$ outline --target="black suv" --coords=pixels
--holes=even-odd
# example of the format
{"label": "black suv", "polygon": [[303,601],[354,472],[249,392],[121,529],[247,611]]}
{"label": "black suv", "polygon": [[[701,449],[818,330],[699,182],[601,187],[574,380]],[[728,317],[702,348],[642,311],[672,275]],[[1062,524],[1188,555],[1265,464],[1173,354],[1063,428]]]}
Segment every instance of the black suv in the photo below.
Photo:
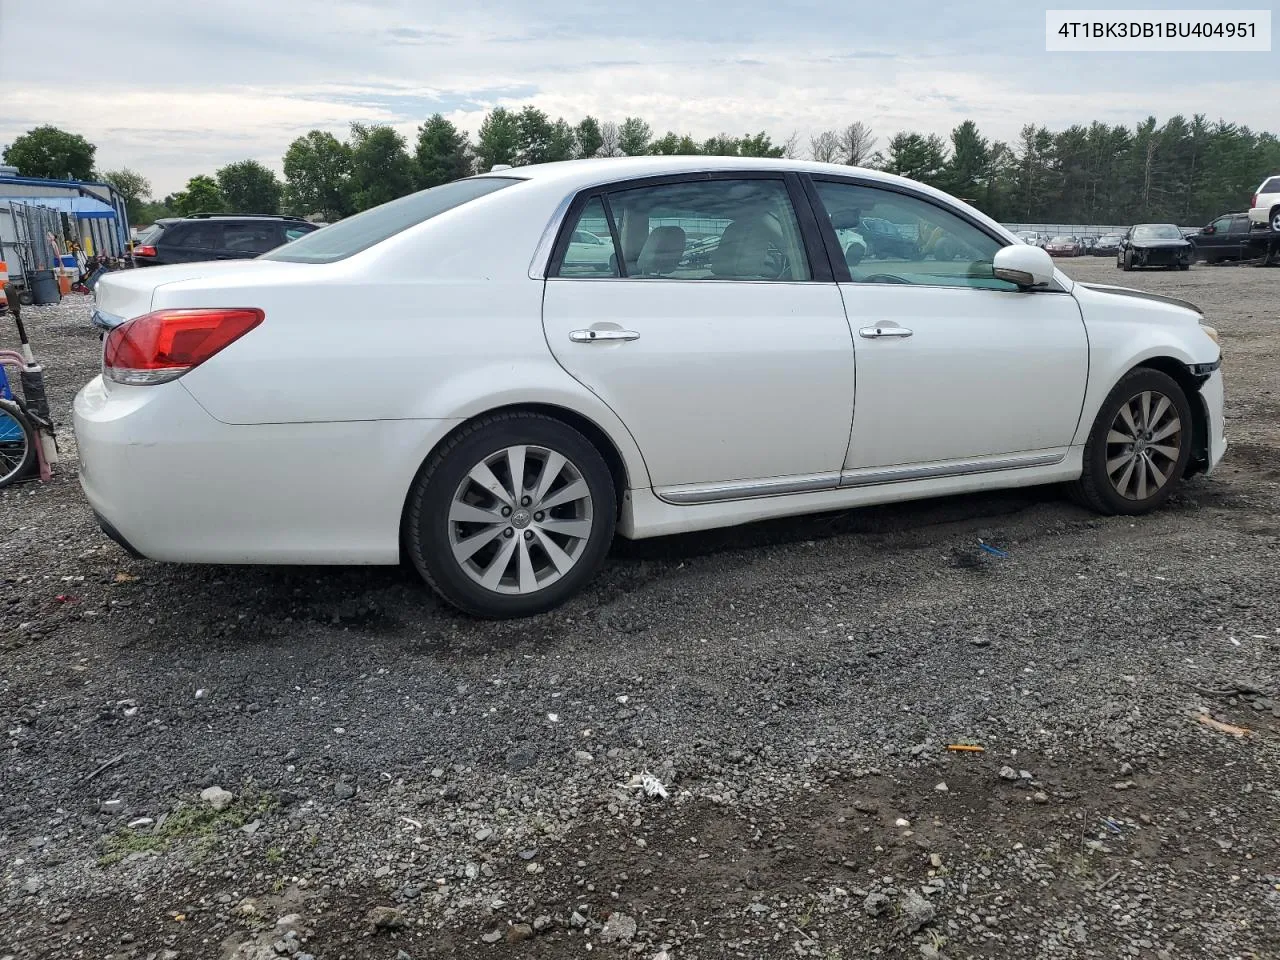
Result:
{"label": "black suv", "polygon": [[183,218],[166,218],[158,220],[140,235],[134,250],[135,262],[139,265],[164,265],[200,261],[254,258],[317,229],[318,225],[296,217],[269,215],[196,214]]}

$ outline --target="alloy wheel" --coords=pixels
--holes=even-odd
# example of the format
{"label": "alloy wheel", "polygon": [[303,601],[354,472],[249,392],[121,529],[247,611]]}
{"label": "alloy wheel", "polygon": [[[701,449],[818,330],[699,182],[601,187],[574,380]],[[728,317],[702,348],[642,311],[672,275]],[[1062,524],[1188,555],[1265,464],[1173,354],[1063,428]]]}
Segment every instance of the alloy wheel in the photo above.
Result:
{"label": "alloy wheel", "polygon": [[1271,230],[1280,234],[1280,209],[1278,209],[1271,215]]}
{"label": "alloy wheel", "polygon": [[489,590],[504,594],[531,594],[565,577],[583,555],[593,527],[593,502],[586,479],[578,466],[557,451],[539,445],[515,445],[496,451],[473,466],[454,491],[448,514],[448,537],[455,561],[472,580]]}
{"label": "alloy wheel", "polygon": [[1140,501],[1148,499],[1164,488],[1173,475],[1180,456],[1183,434],[1177,407],[1169,397],[1157,391],[1143,391],[1121,404],[1107,435],[1107,475],[1116,492],[1126,499]]}

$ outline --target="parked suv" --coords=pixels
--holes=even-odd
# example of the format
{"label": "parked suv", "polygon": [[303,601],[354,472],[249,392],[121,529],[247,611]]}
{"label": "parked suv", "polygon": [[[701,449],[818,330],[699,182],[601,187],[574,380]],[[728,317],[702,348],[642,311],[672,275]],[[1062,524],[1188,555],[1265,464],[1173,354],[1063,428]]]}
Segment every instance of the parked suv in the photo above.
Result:
{"label": "parked suv", "polygon": [[1280,176],[1271,176],[1262,183],[1255,194],[1249,212],[1249,218],[1252,225],[1268,228],[1274,232],[1280,233]]}
{"label": "parked suv", "polygon": [[167,218],[159,220],[142,234],[134,251],[135,261],[140,265],[166,265],[210,260],[251,259],[316,230],[317,225],[296,217],[269,215],[240,215],[196,214],[185,218]]}

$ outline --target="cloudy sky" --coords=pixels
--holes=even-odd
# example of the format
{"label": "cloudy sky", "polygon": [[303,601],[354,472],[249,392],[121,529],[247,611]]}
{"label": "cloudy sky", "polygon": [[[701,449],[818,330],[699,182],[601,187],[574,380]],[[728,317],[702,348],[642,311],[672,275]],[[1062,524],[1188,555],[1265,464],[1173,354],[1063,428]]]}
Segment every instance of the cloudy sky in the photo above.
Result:
{"label": "cloudy sky", "polygon": [[[644,0],[632,3],[573,0],[481,0],[447,5],[430,0],[59,0],[0,0],[0,145],[37,124],[50,123],[82,133],[97,145],[99,170],[128,165],[149,176],[157,197],[181,187],[188,177],[238,159],[256,158],[276,169],[290,140],[316,126],[343,135],[352,120],[391,124],[409,136],[426,116],[439,111],[473,133],[488,108],[532,104],[573,121],[589,113],[606,120],[641,115],[660,133],[670,129],[698,137],[765,129],[777,140],[863,120],[881,139],[903,129],[943,133],[970,117],[989,135],[1009,139],[1029,120],[1055,128],[1095,120],[1130,124],[1150,114],[1196,113],[1280,132],[1280,98],[1261,95],[1262,78],[1276,76],[1277,54],[1049,54],[1044,51],[1044,9],[1069,5],[1028,0],[946,3],[917,0]],[[1129,0],[1130,7],[1212,7],[1210,0],[1148,4]]]}

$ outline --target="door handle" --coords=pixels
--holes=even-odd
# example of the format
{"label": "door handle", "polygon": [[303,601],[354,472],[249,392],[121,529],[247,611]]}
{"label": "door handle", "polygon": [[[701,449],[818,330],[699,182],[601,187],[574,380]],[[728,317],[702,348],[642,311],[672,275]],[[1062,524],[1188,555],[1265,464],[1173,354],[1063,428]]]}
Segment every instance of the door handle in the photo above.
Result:
{"label": "door handle", "polygon": [[895,325],[886,325],[884,326],[872,326],[864,327],[859,330],[859,336],[869,339],[882,338],[908,338],[914,334],[911,329]]}
{"label": "door handle", "polygon": [[600,341],[633,341],[639,339],[640,333],[630,330],[606,328],[608,329],[584,329],[574,330],[569,333],[569,339],[576,343],[588,343]]}

